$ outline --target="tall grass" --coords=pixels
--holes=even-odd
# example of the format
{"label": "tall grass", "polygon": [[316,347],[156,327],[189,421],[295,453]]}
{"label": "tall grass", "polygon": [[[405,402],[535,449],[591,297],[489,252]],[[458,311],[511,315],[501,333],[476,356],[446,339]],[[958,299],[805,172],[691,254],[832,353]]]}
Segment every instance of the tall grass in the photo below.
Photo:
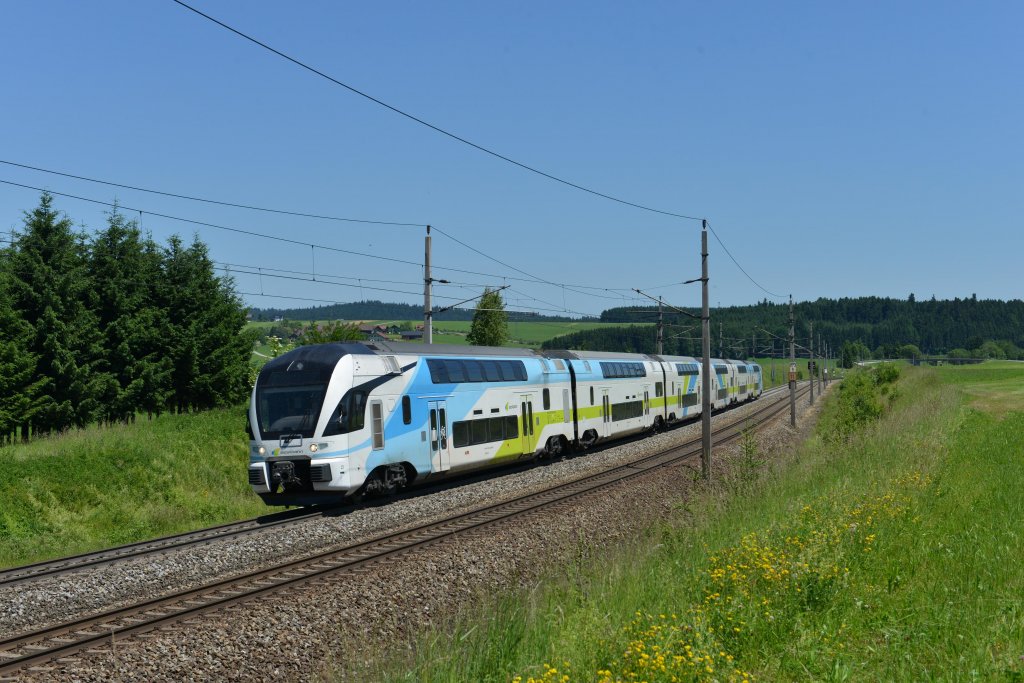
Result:
{"label": "tall grass", "polygon": [[875,383],[883,414],[877,421],[864,420],[835,439],[836,413],[846,410],[837,392],[830,396],[819,434],[806,443],[792,463],[741,496],[725,498],[713,493],[692,501],[655,534],[656,543],[639,541],[631,548],[608,548],[601,560],[571,569],[535,590],[489,602],[485,612],[462,618],[446,632],[420,639],[413,659],[379,673],[390,680],[471,681],[922,680],[1023,680],[1024,664],[1024,546],[1021,539],[1024,413],[1011,411],[1001,418],[964,407],[963,393],[936,371],[910,370],[884,397]]}
{"label": "tall grass", "polygon": [[130,425],[87,429],[0,450],[0,567],[20,564],[188,530],[266,513],[268,509],[250,490],[246,476],[248,438],[245,432],[242,407],[187,415],[168,415]]}

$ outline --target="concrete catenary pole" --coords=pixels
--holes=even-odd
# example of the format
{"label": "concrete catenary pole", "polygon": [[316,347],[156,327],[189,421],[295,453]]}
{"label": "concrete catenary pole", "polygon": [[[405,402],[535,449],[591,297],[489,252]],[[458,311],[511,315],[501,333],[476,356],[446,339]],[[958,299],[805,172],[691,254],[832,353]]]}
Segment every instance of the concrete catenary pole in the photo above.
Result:
{"label": "concrete catenary pole", "polygon": [[426,225],[424,273],[424,341],[428,344],[432,344],[432,315],[431,292],[432,283],[431,274],[431,245],[430,226]]}
{"label": "concrete catenary pole", "polygon": [[710,481],[711,473],[711,451],[712,447],[711,430],[711,393],[712,381],[710,357],[709,277],[708,272],[708,250],[707,223],[705,219],[702,223],[702,313],[701,317],[702,325],[702,440],[702,476],[706,481]]}
{"label": "concrete catenary pole", "polygon": [[662,297],[659,297],[658,302],[658,315],[657,338],[657,343],[656,347],[658,356],[663,354],[664,326],[663,319]]}
{"label": "concrete catenary pole", "polygon": [[814,406],[815,375],[814,352],[814,343],[813,322],[809,322],[809,327],[810,331],[809,336],[809,378],[810,382],[809,401],[810,405]]}
{"label": "concrete catenary pole", "polygon": [[790,368],[789,379],[791,418],[791,426],[796,427],[796,402],[795,398],[796,388],[795,338],[795,325],[792,298],[790,294],[790,300],[789,321],[790,325],[789,332],[790,354]]}

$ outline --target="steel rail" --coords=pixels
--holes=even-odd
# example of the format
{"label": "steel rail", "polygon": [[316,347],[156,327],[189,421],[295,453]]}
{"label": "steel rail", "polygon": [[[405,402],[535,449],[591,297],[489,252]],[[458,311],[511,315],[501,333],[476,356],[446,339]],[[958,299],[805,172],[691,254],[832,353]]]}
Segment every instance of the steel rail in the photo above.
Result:
{"label": "steel rail", "polygon": [[[357,574],[360,567],[412,552],[420,548],[440,543],[457,534],[468,534],[495,524],[532,514],[582,497],[700,455],[699,438],[578,479],[516,498],[455,515],[449,518],[247,574],[58,625],[0,640],[0,676],[70,655],[131,635],[139,635],[196,617],[201,613],[223,610],[239,603],[280,591],[284,586],[293,586],[348,570]],[[738,438],[749,426],[762,424],[788,409],[785,401],[779,401],[759,409],[752,415],[716,430],[719,444]]]}
{"label": "steel rail", "polygon": [[[318,517],[342,506],[332,506],[313,509],[293,510],[261,516],[256,518],[146,540],[105,549],[15,567],[0,571],[0,587],[22,584],[49,577],[53,577],[152,555],[168,554],[191,546],[200,546],[226,539],[246,536],[279,526],[286,525]],[[787,387],[777,387],[764,392],[763,397],[768,398]],[[468,481],[479,479],[480,474],[469,476]],[[432,488],[444,484],[451,484],[451,480],[441,483],[435,483]]]}
{"label": "steel rail", "polygon": [[184,547],[203,545],[227,538],[247,535],[271,528],[321,516],[326,512],[323,508],[314,509],[292,510],[270,514],[238,522],[224,524],[193,531],[170,535],[109,548],[20,566],[0,571],[0,587],[24,583],[50,576],[59,575],[154,554],[162,554],[178,550]]}

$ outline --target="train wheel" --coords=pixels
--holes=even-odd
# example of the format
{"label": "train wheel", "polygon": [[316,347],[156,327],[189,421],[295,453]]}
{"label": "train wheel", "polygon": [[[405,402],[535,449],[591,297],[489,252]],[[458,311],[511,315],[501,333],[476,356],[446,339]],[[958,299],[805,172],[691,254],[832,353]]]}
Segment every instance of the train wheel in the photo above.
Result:
{"label": "train wheel", "polygon": [[552,436],[547,440],[544,451],[545,457],[553,459],[562,457],[568,452],[567,444],[562,436]]}

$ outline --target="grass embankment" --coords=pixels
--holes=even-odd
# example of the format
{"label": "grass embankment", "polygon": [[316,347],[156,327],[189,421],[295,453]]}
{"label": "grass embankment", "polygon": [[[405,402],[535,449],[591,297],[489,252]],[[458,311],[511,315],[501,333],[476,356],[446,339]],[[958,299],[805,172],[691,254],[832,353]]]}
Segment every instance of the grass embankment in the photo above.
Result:
{"label": "grass embankment", "polygon": [[150,421],[142,419],[134,425],[87,429],[0,450],[0,566],[9,566],[112,546],[264,514],[269,510],[250,490],[246,477],[248,439],[241,407],[189,415],[165,415]]}
{"label": "grass embankment", "polygon": [[[742,490],[704,492],[634,548],[611,550],[596,562],[574,567],[529,594],[498,600],[487,607],[487,615],[464,619],[447,634],[424,637],[410,666],[389,676],[393,680],[476,681],[931,680],[1024,680],[1024,545],[1021,528],[1024,475],[1024,415],[1019,394],[1024,368],[973,367],[906,371],[896,386],[848,379],[844,390],[831,394],[817,432],[792,462]],[[998,414],[970,407],[999,406]]]}

